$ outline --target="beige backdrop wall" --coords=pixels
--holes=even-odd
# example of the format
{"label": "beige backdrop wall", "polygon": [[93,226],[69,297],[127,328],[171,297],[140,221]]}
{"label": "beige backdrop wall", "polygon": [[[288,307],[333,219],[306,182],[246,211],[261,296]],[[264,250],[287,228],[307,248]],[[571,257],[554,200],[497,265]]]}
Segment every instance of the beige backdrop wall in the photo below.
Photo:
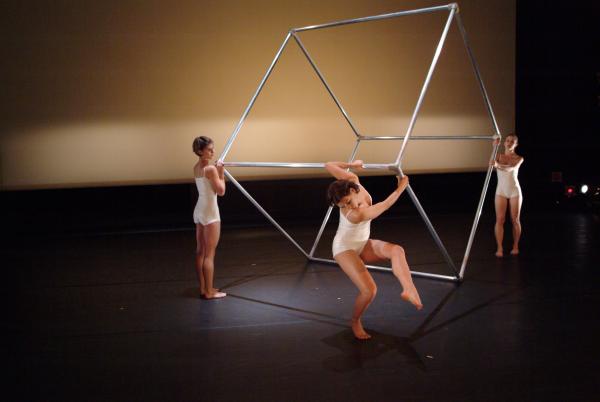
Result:
{"label": "beige backdrop wall", "polygon": [[[220,153],[289,28],[442,4],[429,1],[374,1],[370,0],[280,1],[256,1],[46,2],[5,4],[1,44],[3,81],[0,150],[1,188],[6,189],[182,182],[190,180],[195,157],[190,149],[196,135],[211,135]],[[367,135],[404,135],[447,15],[443,12],[303,33],[302,39],[360,132]],[[353,134],[296,45],[291,42],[251,113],[227,159],[233,161],[283,161],[316,162],[347,158],[354,144]],[[489,134],[493,131],[458,31],[453,25],[414,131],[414,135]],[[514,130],[515,0],[471,0],[458,3],[502,132]],[[486,169],[491,143],[459,141],[428,142],[415,141],[408,144],[404,166],[407,173],[473,171]],[[369,163],[393,162],[401,142],[376,142],[362,145],[358,157]],[[237,169],[232,170],[239,178],[317,176],[323,172],[282,169]]]}

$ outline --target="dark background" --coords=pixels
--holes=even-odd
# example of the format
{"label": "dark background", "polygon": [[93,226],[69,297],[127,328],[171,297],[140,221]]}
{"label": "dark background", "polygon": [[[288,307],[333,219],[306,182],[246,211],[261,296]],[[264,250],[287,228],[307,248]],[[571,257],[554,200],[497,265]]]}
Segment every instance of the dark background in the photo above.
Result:
{"label": "dark background", "polygon": [[[521,140],[517,151],[526,158],[520,172],[520,179],[525,194],[524,217],[528,209],[560,209],[558,202],[566,184],[600,183],[597,164],[600,148],[598,138],[600,134],[600,75],[598,66],[600,6],[594,1],[565,3],[521,0],[517,4],[516,83],[516,131]],[[2,226],[5,235],[36,233],[75,233],[96,231],[149,230],[193,227],[191,216],[196,197],[194,183],[168,185],[13,191],[2,191]],[[324,194],[328,180],[312,180],[264,181],[243,183],[262,205],[277,219],[293,221],[321,218],[325,211]],[[411,176],[411,183],[428,213],[464,212],[475,211],[485,174],[481,173],[462,174],[432,174]],[[227,196],[220,200],[223,225],[242,225],[265,224],[265,220],[234,186],[230,185]],[[393,189],[394,180],[389,177],[365,178],[368,187],[377,200]],[[407,196],[388,215],[415,212]],[[483,213],[491,213],[495,181],[493,176]],[[552,172],[562,172],[563,182],[551,182]]]}

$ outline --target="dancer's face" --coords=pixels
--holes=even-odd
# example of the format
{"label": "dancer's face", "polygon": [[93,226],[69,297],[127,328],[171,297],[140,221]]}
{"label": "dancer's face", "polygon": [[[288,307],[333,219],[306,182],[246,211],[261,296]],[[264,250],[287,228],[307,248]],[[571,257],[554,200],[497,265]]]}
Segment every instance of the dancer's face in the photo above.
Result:
{"label": "dancer's face", "polygon": [[207,145],[200,151],[201,159],[206,160],[210,160],[213,158],[214,154],[214,145],[215,144],[211,143]]}
{"label": "dancer's face", "polygon": [[338,207],[343,208],[355,209],[360,207],[362,204],[362,200],[361,202],[359,195],[358,197],[358,192],[353,189],[350,189],[350,193],[341,199],[339,203],[338,202]]}
{"label": "dancer's face", "polygon": [[504,145],[506,150],[512,151],[516,148],[517,144],[517,139],[513,136],[508,136],[505,138]]}

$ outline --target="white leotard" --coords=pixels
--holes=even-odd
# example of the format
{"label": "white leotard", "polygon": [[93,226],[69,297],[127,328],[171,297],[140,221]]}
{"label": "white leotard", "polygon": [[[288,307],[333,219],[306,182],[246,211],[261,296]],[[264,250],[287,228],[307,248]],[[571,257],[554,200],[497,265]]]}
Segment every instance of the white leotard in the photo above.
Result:
{"label": "white leotard", "polygon": [[518,179],[518,174],[519,166],[515,166],[517,167],[496,168],[497,176],[497,181],[496,194],[509,199],[518,196],[522,196],[522,193]]}
{"label": "white leotard", "polygon": [[352,213],[352,209],[345,217],[340,208],[339,225],[332,244],[332,252],[334,257],[340,253],[349,250],[354,250],[360,255],[368,241],[370,234],[370,226],[371,220],[363,221],[356,224],[349,221],[346,216]]}
{"label": "white leotard", "polygon": [[193,214],[194,223],[198,224],[207,225],[214,222],[220,221],[219,209],[217,202],[217,195],[213,189],[209,180],[205,177],[196,177],[195,180],[199,195]]}

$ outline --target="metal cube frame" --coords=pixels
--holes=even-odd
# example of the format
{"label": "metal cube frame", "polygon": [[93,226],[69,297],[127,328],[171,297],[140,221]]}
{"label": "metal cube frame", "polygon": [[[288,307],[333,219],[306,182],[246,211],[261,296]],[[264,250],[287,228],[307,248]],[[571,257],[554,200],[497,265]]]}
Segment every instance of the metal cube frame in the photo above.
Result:
{"label": "metal cube frame", "polygon": [[[225,146],[219,158],[226,167],[266,167],[289,168],[324,168],[325,163],[271,162],[230,162],[225,159],[254,104],[275,67],[284,49],[292,37],[308,61],[355,135],[356,143],[348,161],[353,161],[362,141],[403,141],[395,162],[385,164],[365,164],[364,169],[377,169],[390,171],[397,175],[403,175],[401,164],[409,140],[491,140],[502,137],[477,64],[470,46],[457,3],[452,3],[446,5],[391,13],[339,21],[323,24],[290,29]],[[298,34],[305,31],[332,28],[352,24],[388,19],[433,12],[448,12],[448,16],[407,129],[404,136],[374,136],[362,135],[352,121],[300,39]],[[483,98],[492,125],[493,135],[452,135],[446,136],[432,135],[411,137],[416,120],[453,20],[457,24]],[[463,280],[474,238],[481,214],[493,167],[489,165],[465,251],[459,270],[450,256],[410,185],[407,188],[408,193],[448,265],[455,275],[443,275],[423,272],[411,271],[413,276],[458,282]],[[234,177],[229,171],[225,170],[226,176],[259,211],[310,261],[330,263],[336,264],[334,259],[315,258],[314,254],[331,214],[333,206],[329,207],[310,252],[306,252],[262,207]],[[367,265],[368,269],[387,271],[392,271],[390,267]],[[491,160],[496,157],[499,146],[499,141],[492,149]]]}

